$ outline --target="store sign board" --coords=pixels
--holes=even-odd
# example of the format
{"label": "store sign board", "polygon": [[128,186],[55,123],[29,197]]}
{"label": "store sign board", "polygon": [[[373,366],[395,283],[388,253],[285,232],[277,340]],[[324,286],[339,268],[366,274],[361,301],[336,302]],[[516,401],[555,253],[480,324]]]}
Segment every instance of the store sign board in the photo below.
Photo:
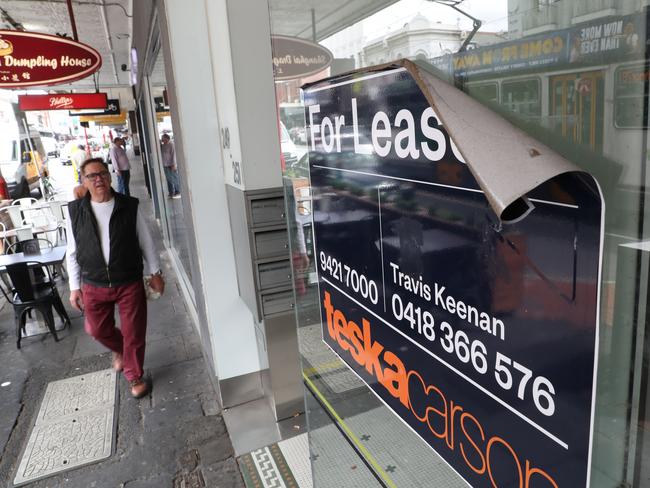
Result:
{"label": "store sign board", "polygon": [[105,109],[107,106],[107,97],[106,93],[76,93],[72,94],[59,94],[37,95],[18,95],[18,101],[20,110],[24,111],[37,110],[61,110],[84,109]]}
{"label": "store sign board", "polygon": [[93,116],[83,115],[79,116],[79,120],[84,123],[93,122],[99,125],[112,126],[120,126],[126,124],[127,113],[124,111],[117,115]]}
{"label": "store sign board", "polygon": [[[612,16],[582,23],[573,27],[499,43],[457,53],[451,56],[451,68],[456,76],[474,76],[493,75],[506,72],[511,73],[515,71],[541,71],[546,66],[595,65],[629,59],[639,59],[644,56],[646,15],[633,14],[625,16]],[[446,65],[448,55],[430,60],[433,65],[439,67]]]}
{"label": "store sign board", "polygon": [[524,219],[507,224],[499,220],[452,139],[409,72],[402,67],[378,73],[364,73],[332,78],[304,90],[313,202],[314,242],[319,280],[323,341],[361,378],[378,397],[473,487],[585,487],[589,486],[598,329],[598,292],[603,206],[596,185],[584,175],[569,173],[556,177],[528,195],[535,207]]}
{"label": "store sign board", "polygon": [[554,32],[546,34],[528,37],[520,40],[501,43],[495,45],[454,54],[452,58],[452,64],[455,76],[474,76],[507,72],[514,70],[540,69],[547,65],[557,64],[566,60],[568,51],[566,41],[566,34]]}
{"label": "store sign board", "polygon": [[303,78],[321,71],[329,67],[333,59],[333,54],[325,47],[313,42],[300,38],[284,36],[271,36],[273,60],[274,77],[276,81],[295,79]]}
{"label": "store sign board", "polygon": [[77,116],[81,115],[88,116],[106,116],[119,115],[121,114],[120,103],[119,99],[107,99],[103,107],[94,107],[97,108],[102,108],[102,110],[71,110],[69,113],[70,116]]}
{"label": "store sign board", "polygon": [[67,38],[32,32],[0,30],[0,88],[16,88],[49,85],[66,84],[89,76],[100,69],[102,62],[101,57],[97,51],[91,47]]}

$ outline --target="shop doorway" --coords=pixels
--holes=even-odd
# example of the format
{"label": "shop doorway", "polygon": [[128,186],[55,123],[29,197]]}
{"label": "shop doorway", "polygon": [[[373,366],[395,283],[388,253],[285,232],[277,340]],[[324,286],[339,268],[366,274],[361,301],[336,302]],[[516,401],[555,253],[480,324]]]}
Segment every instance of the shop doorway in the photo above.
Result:
{"label": "shop doorway", "polygon": [[603,133],[604,85],[603,71],[595,71],[555,76],[550,78],[550,88],[551,98],[550,114],[555,131],[570,141],[585,145],[598,152],[602,152]]}

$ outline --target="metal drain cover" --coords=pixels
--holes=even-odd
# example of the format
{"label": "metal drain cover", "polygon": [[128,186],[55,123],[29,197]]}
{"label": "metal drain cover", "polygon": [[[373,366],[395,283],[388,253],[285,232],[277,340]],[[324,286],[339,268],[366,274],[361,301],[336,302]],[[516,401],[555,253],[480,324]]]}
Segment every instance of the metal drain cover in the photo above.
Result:
{"label": "metal drain cover", "polygon": [[112,453],[115,424],[115,416],[117,376],[113,370],[105,370],[49,383],[37,417],[14,480],[14,485],[20,485],[53,475],[61,472],[108,458]]}

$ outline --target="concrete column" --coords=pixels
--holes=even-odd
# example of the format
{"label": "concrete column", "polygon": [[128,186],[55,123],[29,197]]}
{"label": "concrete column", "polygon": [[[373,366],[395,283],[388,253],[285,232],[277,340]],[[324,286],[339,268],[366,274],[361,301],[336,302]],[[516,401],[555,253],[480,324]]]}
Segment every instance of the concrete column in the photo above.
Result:
{"label": "concrete column", "polygon": [[[176,147],[184,164],[192,214],[202,286],[202,290],[196,290],[200,321],[206,321],[219,386],[225,407],[234,404],[227,398],[236,398],[225,391],[236,385],[240,394],[235,401],[242,402],[262,396],[260,375],[261,365],[253,316],[239,296],[226,194],[226,174],[221,147],[219,116],[213,73],[208,13],[204,2],[188,2],[184,0],[165,0],[161,22],[168,86],[172,103],[172,113],[175,131]],[[237,125],[232,128],[231,140],[237,139]],[[202,341],[209,340],[204,334]],[[214,1],[221,6],[223,1]]]}

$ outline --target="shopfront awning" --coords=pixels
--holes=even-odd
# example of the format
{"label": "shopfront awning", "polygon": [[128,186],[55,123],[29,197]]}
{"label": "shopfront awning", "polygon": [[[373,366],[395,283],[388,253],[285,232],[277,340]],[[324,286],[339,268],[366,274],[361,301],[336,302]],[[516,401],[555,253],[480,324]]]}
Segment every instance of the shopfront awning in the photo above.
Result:
{"label": "shopfront awning", "polygon": [[327,2],[323,2],[316,0],[283,0],[282,2],[274,1],[270,2],[270,9],[272,30],[275,35],[284,35],[312,39],[312,11],[315,22],[316,41],[319,41],[338,32],[351,25],[379,11],[396,2],[396,0],[331,0]]}

